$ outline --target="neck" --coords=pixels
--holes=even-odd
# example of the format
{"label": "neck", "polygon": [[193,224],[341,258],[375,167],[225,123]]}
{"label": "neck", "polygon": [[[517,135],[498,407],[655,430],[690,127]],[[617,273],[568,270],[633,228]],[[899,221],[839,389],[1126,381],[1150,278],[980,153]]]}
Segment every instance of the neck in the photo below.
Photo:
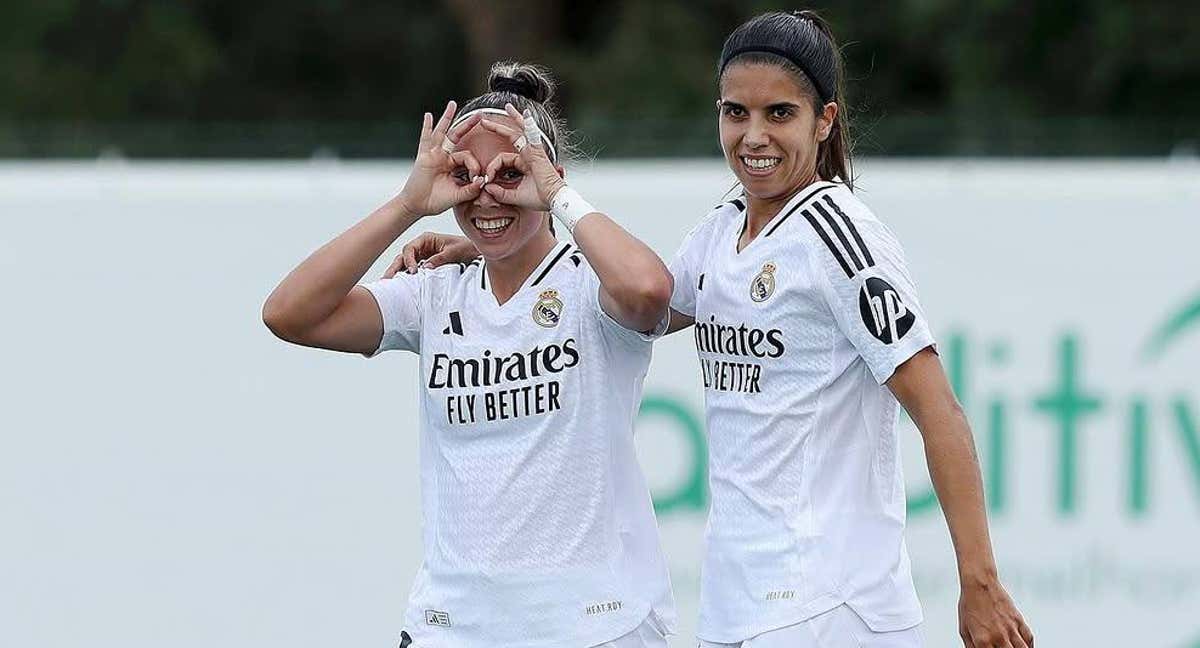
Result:
{"label": "neck", "polygon": [[550,233],[548,229],[542,229],[523,246],[512,254],[500,259],[487,259],[485,266],[490,286],[498,302],[502,304],[515,294],[545,257],[556,245],[557,241]]}
{"label": "neck", "polygon": [[747,194],[747,225],[742,239],[746,242],[752,241],[781,209],[800,192],[821,179],[813,173],[791,190],[778,196],[767,198],[760,198]]}

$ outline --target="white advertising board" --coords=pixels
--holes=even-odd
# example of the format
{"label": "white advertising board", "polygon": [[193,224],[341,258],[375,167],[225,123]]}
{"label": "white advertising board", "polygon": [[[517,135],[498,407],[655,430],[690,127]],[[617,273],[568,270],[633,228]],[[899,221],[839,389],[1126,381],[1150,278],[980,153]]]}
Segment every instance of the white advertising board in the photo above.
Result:
{"label": "white advertising board", "polygon": [[[0,164],[0,281],[5,301],[0,432],[0,646],[55,648],[86,645],[146,647],[389,645],[397,635],[408,584],[419,560],[414,359],[397,353],[373,360],[290,347],[273,339],[258,320],[262,300],[282,275],[309,252],[371,210],[403,181],[404,165],[316,163],[136,164],[108,163]],[[1001,575],[1044,646],[1142,646],[1184,648],[1200,643],[1200,293],[1200,165],[1184,162],[869,161],[861,165],[861,196],[901,238],[948,370],[971,419],[984,471],[992,533]],[[656,497],[681,614],[682,632],[672,646],[694,646],[697,570],[707,497],[700,372],[686,332],[657,343],[639,425],[639,448]],[[720,161],[600,162],[571,174],[577,188],[665,256],[732,182]],[[957,646],[955,558],[926,473],[919,433],[907,422],[902,434],[909,499],[908,539],[931,648]],[[431,229],[455,231],[446,216],[430,220]]]}

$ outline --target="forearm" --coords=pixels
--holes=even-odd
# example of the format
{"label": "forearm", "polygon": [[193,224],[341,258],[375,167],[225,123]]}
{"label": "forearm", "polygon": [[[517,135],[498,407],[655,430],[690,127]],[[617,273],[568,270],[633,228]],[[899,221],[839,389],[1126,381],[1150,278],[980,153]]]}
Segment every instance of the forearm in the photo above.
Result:
{"label": "forearm", "polygon": [[949,404],[929,409],[920,409],[913,417],[924,436],[927,460],[931,477],[946,518],[955,550],[961,590],[959,602],[959,626],[964,645],[974,648],[997,646],[1033,647],[1033,635],[1000,581],[989,536],[980,471],[970,430],[965,416],[952,395],[939,399]]}
{"label": "forearm", "polygon": [[673,284],[667,267],[655,252],[604,214],[596,212],[588,215],[578,222],[573,231],[573,237],[596,273],[603,291],[639,331],[652,328],[661,320],[667,309]]}
{"label": "forearm", "polygon": [[996,568],[988,528],[981,475],[970,428],[965,416],[958,404],[954,403],[933,414],[925,415],[917,423],[925,440],[925,452],[931,478],[946,519],[955,551],[960,581],[964,583],[996,579]]}
{"label": "forearm", "polygon": [[397,198],[393,198],[355,225],[314,252],[286,276],[267,299],[263,309],[263,317],[273,329],[300,330],[317,325],[329,317],[379,256],[405,231],[419,218],[406,209]]}

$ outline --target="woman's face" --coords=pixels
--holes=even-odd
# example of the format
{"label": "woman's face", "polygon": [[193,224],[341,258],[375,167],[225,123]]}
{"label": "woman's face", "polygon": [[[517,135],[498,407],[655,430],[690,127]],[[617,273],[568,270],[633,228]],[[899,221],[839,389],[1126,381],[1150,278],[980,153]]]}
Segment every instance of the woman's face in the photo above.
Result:
{"label": "woman's face", "polygon": [[721,98],[718,105],[720,141],[727,163],[750,196],[761,199],[772,199],[786,196],[815,180],[818,144],[827,138],[837,109],[836,104],[827,104],[821,115],[815,115],[811,97],[789,72],[776,65],[757,63],[734,63],[725,70],[720,83]]}
{"label": "woman's face", "polygon": [[[548,228],[546,214],[500,203],[484,190],[473,200],[455,205],[454,210],[456,221],[464,233],[475,245],[485,259],[494,260],[506,258],[521,249],[543,228]],[[459,140],[457,149],[469,151],[480,164],[481,172],[486,169],[495,157],[501,153],[511,153],[515,150],[506,138],[477,126]],[[505,188],[514,189],[522,182],[523,174],[514,167],[502,167],[490,181]],[[453,172],[456,180],[461,186],[470,182],[470,172],[463,166]],[[510,118],[496,115],[487,115],[487,119],[501,123],[515,129],[517,124]]]}

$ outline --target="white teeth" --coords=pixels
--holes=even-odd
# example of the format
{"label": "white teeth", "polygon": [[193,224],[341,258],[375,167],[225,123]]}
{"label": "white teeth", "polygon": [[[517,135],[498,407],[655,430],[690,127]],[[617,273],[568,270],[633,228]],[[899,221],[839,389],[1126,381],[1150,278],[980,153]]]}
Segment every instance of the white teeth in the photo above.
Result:
{"label": "white teeth", "polygon": [[512,222],[513,218],[487,219],[482,219],[476,218],[474,221],[475,226],[479,229],[486,232],[494,232],[502,230]]}
{"label": "white teeth", "polygon": [[743,156],[742,159],[747,166],[756,169],[767,169],[776,166],[779,162],[781,158],[751,158]]}

